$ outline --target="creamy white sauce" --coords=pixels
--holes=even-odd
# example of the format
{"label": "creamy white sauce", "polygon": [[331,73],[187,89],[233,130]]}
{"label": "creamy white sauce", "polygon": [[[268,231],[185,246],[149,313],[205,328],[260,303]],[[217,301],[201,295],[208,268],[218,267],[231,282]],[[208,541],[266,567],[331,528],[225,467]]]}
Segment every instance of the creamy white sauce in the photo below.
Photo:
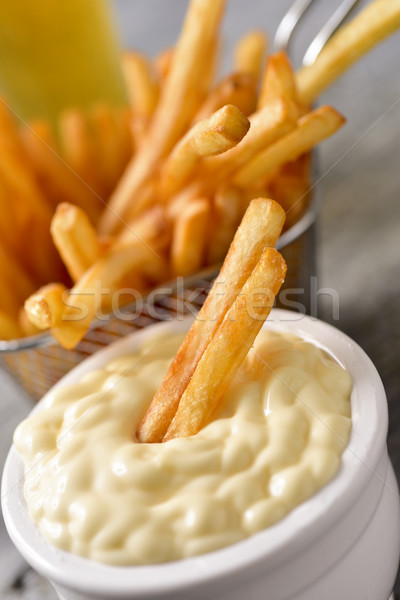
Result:
{"label": "creamy white sauce", "polygon": [[193,437],[175,439],[163,444],[141,444],[136,442],[135,432],[183,337],[153,339],[136,354],[114,360],[103,369],[92,372],[77,383],[60,388],[50,395],[43,410],[21,423],[14,435],[14,442],[25,463],[25,497],[32,517],[47,540],[59,548],[106,563],[121,565],[158,563],[200,554],[234,543],[273,524],[331,480],[339,468],[341,455],[348,441],[351,428],[350,396],[352,385],[350,374],[321,349],[296,337],[264,330],[260,334],[211,422]]}

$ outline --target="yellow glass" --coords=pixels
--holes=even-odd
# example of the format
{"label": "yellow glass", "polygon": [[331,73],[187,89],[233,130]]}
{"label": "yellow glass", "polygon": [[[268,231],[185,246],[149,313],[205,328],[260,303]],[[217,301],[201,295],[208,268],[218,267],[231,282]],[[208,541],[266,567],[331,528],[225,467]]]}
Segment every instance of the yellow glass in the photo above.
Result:
{"label": "yellow glass", "polygon": [[125,92],[119,63],[117,38],[112,11],[107,0],[0,0],[0,94],[4,96],[18,116],[26,120],[42,117],[48,118],[54,123],[61,110],[71,107],[86,108],[101,101],[115,106],[125,103]]}

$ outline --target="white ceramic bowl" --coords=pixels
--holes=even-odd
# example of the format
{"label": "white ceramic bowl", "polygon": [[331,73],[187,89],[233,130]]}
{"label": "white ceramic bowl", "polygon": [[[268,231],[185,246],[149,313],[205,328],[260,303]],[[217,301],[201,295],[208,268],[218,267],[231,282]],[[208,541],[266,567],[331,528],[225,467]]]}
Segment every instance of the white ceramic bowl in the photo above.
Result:
{"label": "white ceramic bowl", "polygon": [[[2,506],[7,529],[19,551],[32,566],[51,581],[61,598],[67,600],[93,600],[98,599],[195,600],[215,598],[222,600],[290,600],[359,600],[363,599],[388,600],[398,566],[400,547],[400,506],[397,485],[387,453],[386,440],[388,419],[385,393],[377,371],[368,357],[351,339],[332,327],[309,317],[281,310],[273,310],[267,326],[280,330],[288,330],[322,347],[335,357],[352,375],[354,386],[351,399],[353,427],[349,444],[342,456],[341,468],[335,478],[310,499],[304,502],[274,526],[232,546],[193,558],[159,565],[132,567],[107,566],[60,551],[46,543],[29,517],[23,494],[23,465],[15,449],[11,448],[4,472],[2,488]],[[112,345],[85,361],[61,380],[57,386],[76,381],[85,373],[103,365],[115,357],[134,350],[157,328],[167,331],[182,331],[188,327],[188,321],[176,321],[150,327]],[[34,410],[40,410],[41,402]]]}

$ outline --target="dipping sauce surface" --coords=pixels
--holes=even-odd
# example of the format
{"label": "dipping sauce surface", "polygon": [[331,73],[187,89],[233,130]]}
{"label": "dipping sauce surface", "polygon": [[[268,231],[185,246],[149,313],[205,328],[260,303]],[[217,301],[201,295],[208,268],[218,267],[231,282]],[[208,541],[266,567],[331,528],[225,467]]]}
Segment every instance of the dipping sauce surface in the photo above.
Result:
{"label": "dipping sauce surface", "polygon": [[14,442],[25,463],[25,495],[30,513],[45,538],[59,548],[109,564],[126,565],[160,563],[200,554],[232,544],[273,524],[331,480],[340,466],[340,457],[349,439],[351,428],[351,376],[333,358],[316,346],[291,335],[262,330],[211,421],[196,436],[175,439],[161,444],[139,444],[134,433],[184,336],[153,337],[138,353],[116,359],[103,368],[87,375],[78,383],[59,388],[49,396],[42,411],[24,421],[15,432]]}

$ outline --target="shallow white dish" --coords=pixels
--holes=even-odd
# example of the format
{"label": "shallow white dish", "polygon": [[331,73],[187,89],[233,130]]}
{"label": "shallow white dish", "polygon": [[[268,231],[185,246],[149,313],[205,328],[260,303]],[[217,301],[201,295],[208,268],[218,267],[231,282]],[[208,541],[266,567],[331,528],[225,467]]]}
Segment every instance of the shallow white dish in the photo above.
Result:
{"label": "shallow white dish", "polygon": [[[273,310],[266,326],[291,332],[322,347],[332,355],[351,373],[354,384],[351,400],[353,427],[349,444],[343,454],[340,470],[331,482],[274,526],[230,547],[190,559],[146,567],[117,567],[107,566],[63,552],[50,546],[42,537],[28,514],[23,494],[23,465],[15,449],[11,448],[4,472],[2,488],[2,507],[7,529],[16,546],[31,565],[53,583],[60,597],[66,600],[101,599],[176,599],[195,600],[214,598],[225,600],[258,600],[266,597],[270,600],[338,600],[369,598],[387,600],[395,578],[400,554],[400,506],[397,485],[387,454],[386,439],[388,419],[385,393],[377,371],[370,360],[356,344],[341,332],[315,319],[283,310]],[[62,379],[56,386],[77,381],[86,373],[105,364],[115,357],[134,351],[157,328],[164,331],[185,331],[191,321],[185,320],[165,323],[147,328],[115,343],[86,360]]]}

